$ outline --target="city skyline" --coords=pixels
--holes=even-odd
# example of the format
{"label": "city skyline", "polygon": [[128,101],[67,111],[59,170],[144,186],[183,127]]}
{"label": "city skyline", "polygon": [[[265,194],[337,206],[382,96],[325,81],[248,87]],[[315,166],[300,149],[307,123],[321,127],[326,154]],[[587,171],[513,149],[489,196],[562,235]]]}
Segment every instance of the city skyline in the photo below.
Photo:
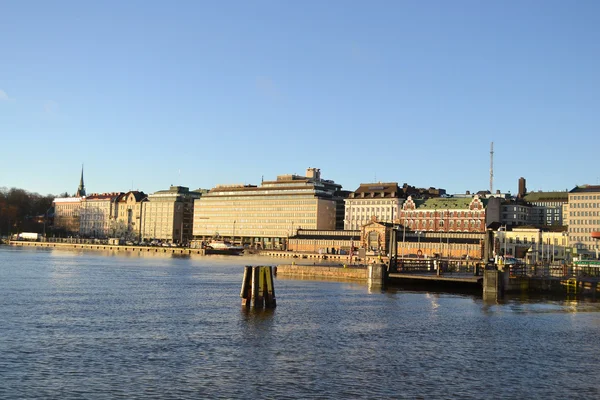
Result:
{"label": "city skyline", "polygon": [[489,145],[494,141],[494,190],[516,194],[520,177],[526,177],[529,191],[563,191],[582,184],[599,184],[600,173],[591,166],[600,144],[598,81],[600,31],[596,28],[600,5],[592,0],[569,4],[560,1],[478,3],[469,1],[417,3],[384,1],[373,4],[340,1],[289,3],[261,1],[252,4],[180,2],[175,6],[161,2],[81,3],[64,1],[51,4],[4,3],[0,8],[5,21],[0,28],[0,46],[4,62],[0,64],[0,136],[3,146],[0,187],[15,187],[42,194],[75,193],[82,162],[88,193],[139,190],[152,193],[172,185],[210,189],[219,184],[258,184],[282,174],[302,174],[307,167],[321,168],[323,177],[354,191],[360,184],[379,181],[442,188],[453,194],[489,189]]}

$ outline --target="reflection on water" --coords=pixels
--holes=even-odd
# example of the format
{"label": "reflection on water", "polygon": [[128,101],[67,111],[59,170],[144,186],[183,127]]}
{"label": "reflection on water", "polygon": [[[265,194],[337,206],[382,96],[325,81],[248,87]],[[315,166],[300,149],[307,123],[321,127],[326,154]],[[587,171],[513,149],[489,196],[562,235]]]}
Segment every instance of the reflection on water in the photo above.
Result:
{"label": "reflection on water", "polygon": [[600,365],[596,344],[600,338],[600,304],[586,299],[555,299],[515,296],[492,302],[484,301],[480,296],[390,288],[386,290],[369,290],[366,285],[346,282],[276,278],[277,308],[256,310],[242,307],[239,295],[244,265],[276,265],[276,260],[257,257],[191,257],[1,248],[0,253],[0,355],[0,398],[242,398],[540,398],[600,398],[596,382]]}

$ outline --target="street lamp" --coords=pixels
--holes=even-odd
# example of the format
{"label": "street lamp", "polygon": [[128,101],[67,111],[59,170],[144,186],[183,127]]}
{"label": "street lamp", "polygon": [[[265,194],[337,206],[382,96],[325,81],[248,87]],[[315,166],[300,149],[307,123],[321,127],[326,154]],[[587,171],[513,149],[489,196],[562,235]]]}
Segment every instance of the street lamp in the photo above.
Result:
{"label": "street lamp", "polygon": [[417,233],[418,239],[418,247],[417,254],[418,256],[418,252],[421,251],[421,255],[422,257],[423,253],[421,249],[420,248],[420,235],[424,232],[422,231],[415,231],[416,235]]}
{"label": "street lamp", "polygon": [[405,218],[403,226],[403,238],[402,255],[402,260],[404,259],[405,243],[405,239],[406,227],[407,221]]}

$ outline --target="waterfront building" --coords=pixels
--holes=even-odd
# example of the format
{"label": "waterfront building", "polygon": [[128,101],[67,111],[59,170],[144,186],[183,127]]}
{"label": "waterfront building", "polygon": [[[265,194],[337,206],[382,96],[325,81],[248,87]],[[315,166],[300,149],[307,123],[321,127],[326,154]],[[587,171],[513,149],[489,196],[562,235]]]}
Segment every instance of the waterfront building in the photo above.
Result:
{"label": "waterfront building", "polygon": [[259,248],[282,249],[286,247],[288,238],[300,229],[335,230],[339,225],[343,226],[343,198],[340,185],[330,180],[322,180],[320,170],[316,168],[308,168],[305,177],[293,174],[279,176],[273,181],[263,181],[260,186],[252,185],[218,185],[194,202],[194,237],[197,241],[207,240],[216,235],[227,238],[237,243]]}
{"label": "waterfront building", "polygon": [[363,225],[368,223],[374,217],[379,221],[391,223],[398,214],[400,208],[404,202],[404,191],[400,188],[396,182],[388,183],[365,183],[360,185],[358,189],[351,193],[345,200],[345,207],[344,230],[358,230]]}
{"label": "waterfront building", "polygon": [[147,196],[147,201],[141,201],[142,207],[141,223],[142,227],[141,232],[142,239],[156,239],[171,243],[186,243],[190,240],[192,232],[193,210],[194,200],[201,198],[201,193],[194,191],[190,191],[189,188],[180,186],[172,186],[167,190],[158,191]]}
{"label": "waterfront building", "polygon": [[53,200],[54,214],[54,218],[53,229],[56,235],[73,235],[79,233],[80,225],[80,213],[82,197],[60,197]]}
{"label": "waterfront building", "polygon": [[529,225],[537,226],[559,226],[563,225],[563,205],[568,203],[568,192],[543,192],[539,191],[526,194],[523,198],[523,200],[531,205]]}
{"label": "waterfront building", "polygon": [[144,192],[138,191],[130,191],[119,196],[117,200],[116,219],[118,227],[124,227],[127,233],[127,236],[137,240],[141,239],[142,220],[142,202],[147,201],[147,196]]}
{"label": "waterfront building", "polygon": [[504,227],[495,232],[495,239],[494,252],[496,256],[503,257],[513,257],[525,260],[529,263],[546,263],[570,261],[570,249],[568,233],[565,229],[551,231],[535,227],[516,227],[511,230],[506,230]]}
{"label": "waterfront building", "polygon": [[357,255],[357,252],[352,252],[352,249],[358,249],[361,245],[361,230],[324,230],[298,229],[289,239],[288,246],[288,250],[299,252],[330,254],[349,254]]}
{"label": "waterfront building", "polygon": [[53,200],[54,214],[54,218],[53,229],[56,234],[60,234],[71,235],[79,233],[80,227],[80,213],[81,203],[86,194],[83,175],[83,167],[82,165],[80,181],[77,191],[74,197],[58,197]]}
{"label": "waterfront building", "polygon": [[397,229],[397,253],[399,258],[413,258],[417,257],[430,258],[445,258],[471,260],[481,260],[484,256],[486,236],[486,232],[417,232],[406,230],[401,226],[385,222],[380,222],[374,218],[358,230],[329,231],[323,230],[308,230],[300,229],[289,240],[289,249],[297,252],[350,255],[361,258],[368,255],[380,255],[384,257],[388,256],[392,229]]}
{"label": "waterfront building", "polygon": [[114,192],[110,193],[92,194],[82,199],[80,213],[80,227],[79,232],[81,236],[88,237],[99,238],[116,237],[116,228],[114,221],[117,205],[115,200],[123,193],[117,193]]}
{"label": "waterfront building", "polygon": [[411,195],[403,204],[396,222],[406,227],[407,230],[425,232],[485,232],[489,224],[500,223],[500,213],[501,199],[496,197],[488,198],[480,198],[478,194],[470,198],[458,198],[448,197],[424,199],[413,199]]}
{"label": "waterfront building", "polygon": [[598,240],[591,235],[600,231],[600,186],[596,185],[583,185],[573,188],[568,194],[568,204],[569,224],[568,228],[569,240],[573,248],[574,255],[579,255],[585,257],[594,257],[598,258],[599,253]]}

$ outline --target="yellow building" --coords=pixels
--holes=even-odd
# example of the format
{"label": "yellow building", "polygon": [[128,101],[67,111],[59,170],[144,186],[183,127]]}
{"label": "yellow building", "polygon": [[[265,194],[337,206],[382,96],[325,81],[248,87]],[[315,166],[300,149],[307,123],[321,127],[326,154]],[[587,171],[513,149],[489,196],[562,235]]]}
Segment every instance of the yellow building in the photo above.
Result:
{"label": "yellow building", "polygon": [[574,254],[582,256],[587,258],[592,257],[598,257],[599,247],[598,240],[592,237],[593,232],[600,232],[600,186],[596,185],[583,185],[572,189],[569,193],[568,220],[569,224],[568,226],[569,240],[572,245]]}
{"label": "yellow building", "polygon": [[496,256],[500,257],[504,256],[509,257],[519,258],[531,263],[546,263],[568,261],[570,260],[570,249],[568,232],[564,231],[544,231],[538,228],[520,227],[507,231],[503,228],[495,233],[495,244],[494,249]]}
{"label": "yellow building", "polygon": [[172,243],[186,243],[190,240],[192,229],[193,201],[200,198],[201,194],[194,191],[189,191],[189,188],[180,186],[171,186],[169,190],[158,191],[147,196],[148,201],[142,201],[141,230],[142,239],[147,240],[156,239]]}
{"label": "yellow building", "polygon": [[337,215],[343,218],[338,211],[343,204],[343,200],[338,193],[342,186],[331,181],[321,179],[319,169],[309,167],[305,176],[291,175],[281,175],[274,181],[264,181],[260,186],[250,185],[219,185],[194,202],[194,225],[193,234],[196,240],[206,240],[217,235],[239,243],[260,248],[281,249],[286,247],[287,239],[298,229],[332,230],[336,228]]}
{"label": "yellow building", "polygon": [[141,239],[142,220],[141,222],[142,212],[142,202],[147,200],[147,196],[144,192],[136,191],[130,191],[120,196],[117,200],[117,212],[116,219],[119,226],[124,226],[129,236],[133,236],[137,240]]}

